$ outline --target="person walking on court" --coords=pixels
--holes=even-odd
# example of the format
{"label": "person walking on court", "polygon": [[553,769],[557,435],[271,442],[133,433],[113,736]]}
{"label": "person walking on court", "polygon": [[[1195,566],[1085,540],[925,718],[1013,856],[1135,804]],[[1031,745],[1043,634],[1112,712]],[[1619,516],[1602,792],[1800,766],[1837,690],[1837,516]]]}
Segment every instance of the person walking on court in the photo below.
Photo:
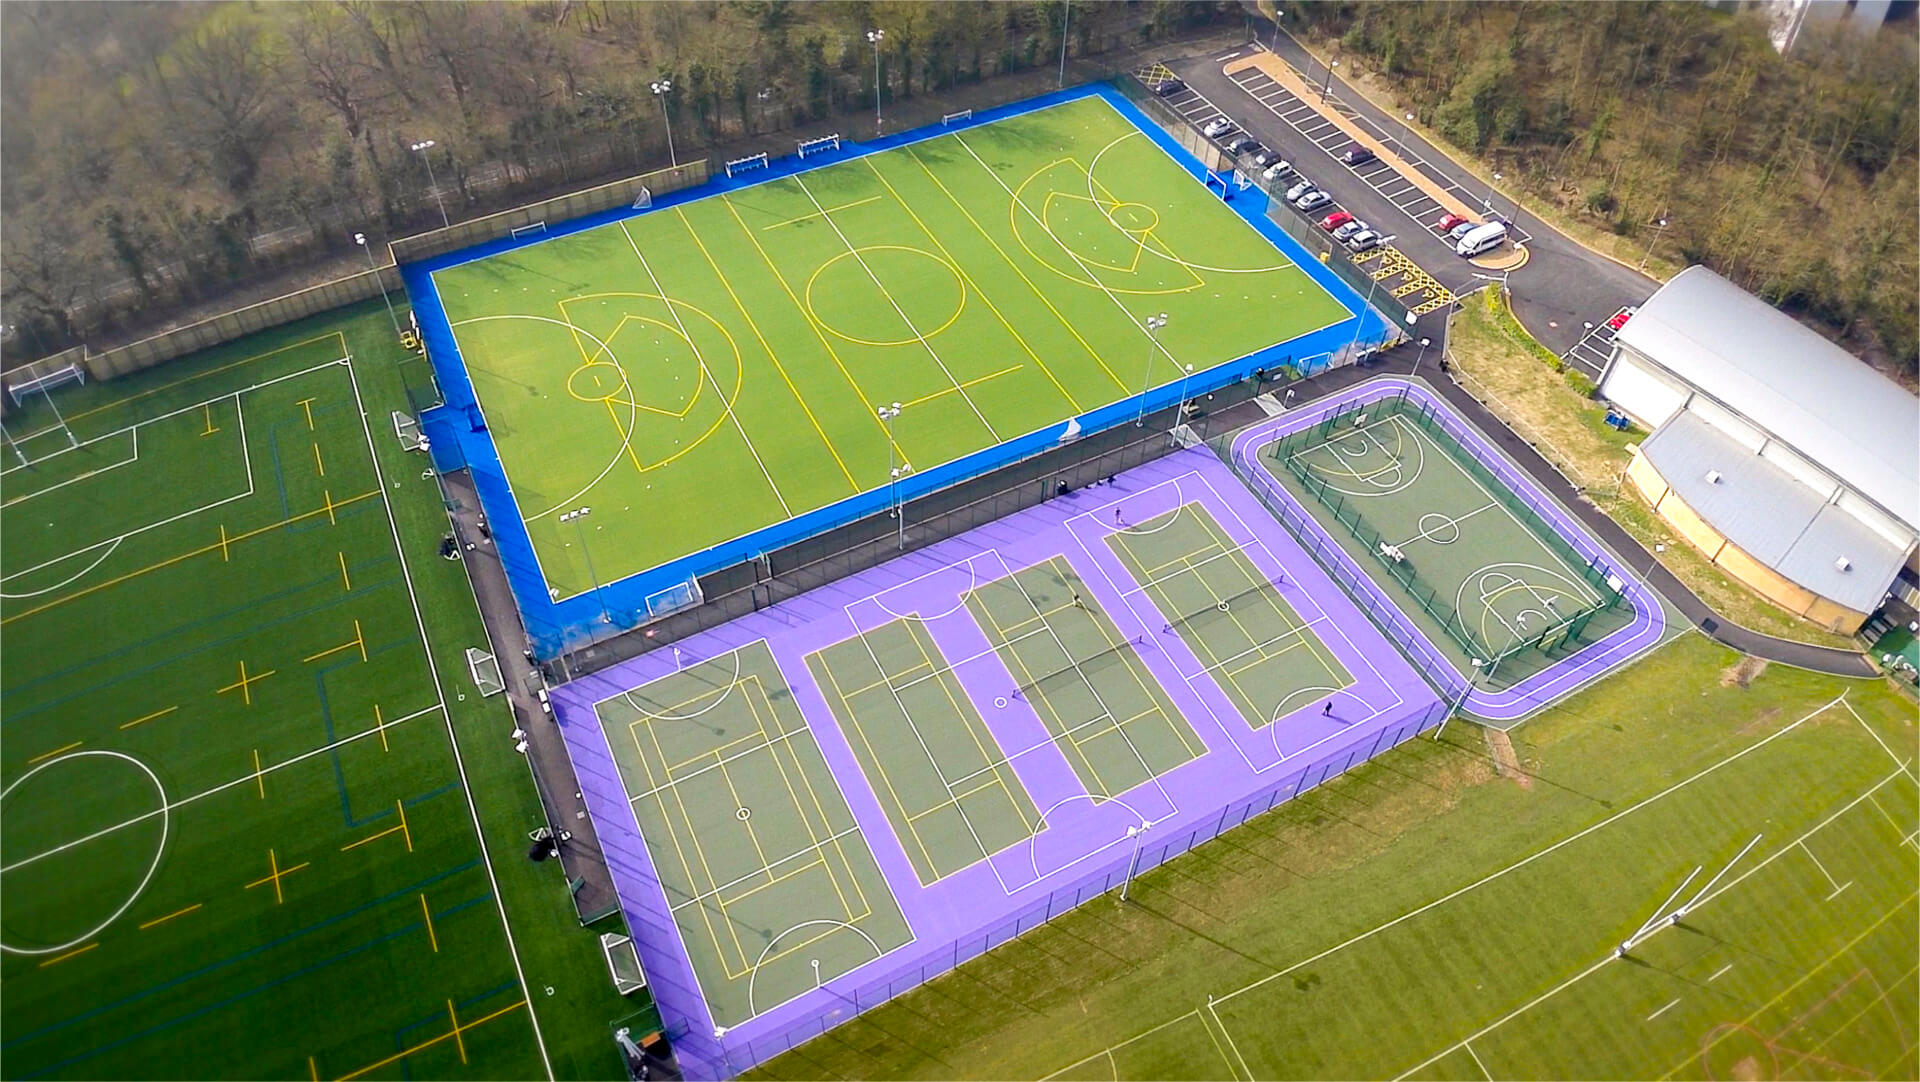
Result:
{"label": "person walking on court", "polygon": [[1085,610],[1086,606],[1077,591],[1072,591],[1072,604],[1076,607]]}
{"label": "person walking on court", "polygon": [[1117,528],[1124,528],[1125,525],[1122,518],[1122,509],[1116,508],[1114,512],[1114,520]]}
{"label": "person walking on court", "polygon": [[1332,713],[1332,701],[1327,701],[1323,707],[1323,716],[1330,717]]}

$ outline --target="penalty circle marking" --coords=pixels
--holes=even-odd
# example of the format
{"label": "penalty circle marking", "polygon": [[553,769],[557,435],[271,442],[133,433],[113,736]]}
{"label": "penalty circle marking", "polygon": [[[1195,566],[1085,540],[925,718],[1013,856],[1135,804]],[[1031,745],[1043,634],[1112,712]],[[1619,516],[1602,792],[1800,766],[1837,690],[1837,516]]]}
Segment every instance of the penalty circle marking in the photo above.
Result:
{"label": "penalty circle marking", "polygon": [[[717,708],[728,700],[741,681],[741,665],[740,654],[737,650],[732,653],[734,664],[734,672],[724,692],[713,702],[698,711],[686,714],[657,713],[646,709],[635,702],[632,697],[637,688],[619,693],[631,707],[650,721],[683,721],[696,719]],[[677,670],[672,676],[689,670]]]}
{"label": "penalty circle marking", "polygon": [[157,871],[165,851],[170,832],[170,803],[163,785],[153,770],[134,757],[117,751],[98,749],[75,752],[49,761],[30,770],[0,791],[0,801],[26,781],[45,769],[81,758],[94,756],[118,759],[132,764],[145,774],[160,798],[161,834],[152,859],[141,879],[123,903],[95,927],[65,943],[56,946],[41,948],[20,947],[0,941],[0,952],[27,955],[45,955],[66,951],[87,942],[111,925],[128,911],[141,896]]}
{"label": "penalty circle marking", "polygon": [[1445,545],[1455,544],[1460,538],[1462,532],[1459,520],[1445,514],[1436,512],[1430,512],[1421,516],[1418,522],[1419,530],[1418,536],[1436,544]]}

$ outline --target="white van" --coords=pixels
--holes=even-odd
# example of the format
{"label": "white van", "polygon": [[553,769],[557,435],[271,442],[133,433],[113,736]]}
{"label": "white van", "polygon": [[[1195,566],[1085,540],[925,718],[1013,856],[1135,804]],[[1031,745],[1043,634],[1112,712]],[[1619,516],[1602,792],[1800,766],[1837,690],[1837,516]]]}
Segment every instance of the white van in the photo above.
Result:
{"label": "white van", "polygon": [[1500,222],[1491,222],[1473,229],[1460,238],[1456,245],[1456,253],[1463,257],[1472,257],[1483,253],[1497,246],[1506,240],[1508,233],[1507,226]]}

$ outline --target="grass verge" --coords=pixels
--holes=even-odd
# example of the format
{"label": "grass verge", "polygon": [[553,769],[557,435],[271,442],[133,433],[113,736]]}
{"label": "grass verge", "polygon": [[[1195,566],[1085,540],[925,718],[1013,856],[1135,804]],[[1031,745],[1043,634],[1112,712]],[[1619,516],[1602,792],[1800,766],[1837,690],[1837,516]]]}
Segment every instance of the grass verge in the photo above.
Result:
{"label": "grass verge", "polygon": [[[1619,1077],[1738,1072],[1745,1059],[1791,1049],[1879,1074],[1912,1071],[1911,1027],[1896,1031],[1880,1015],[1911,1019],[1919,997],[1912,966],[1914,857],[1909,840],[1920,806],[1911,774],[1916,735],[1910,707],[1878,681],[1851,681],[1780,667],[1727,678],[1739,657],[1699,635],[1684,636],[1613,679],[1549,709],[1514,736],[1525,786],[1498,777],[1478,729],[1454,724],[1440,740],[1415,740],[1140,878],[1132,905],[1101,898],[758,1068],[756,1077],[1389,1077],[1426,1062],[1421,1073],[1471,1072],[1477,1056],[1497,1075]],[[1758,833],[1764,836],[1723,881],[1730,888],[1616,964],[1610,954],[1697,864],[1696,889]],[[1836,1004],[1817,1048],[1794,1028],[1811,1008]],[[1827,904],[1826,872],[1853,885]],[[1766,1035],[1767,1049],[1747,1049],[1747,1031]],[[1824,865],[1799,856],[1802,839]]]}
{"label": "grass verge", "polygon": [[1464,300],[1452,322],[1448,342],[1452,368],[1467,389],[1528,440],[1583,490],[1586,498],[1610,516],[1726,621],[1782,639],[1857,650],[1851,637],[1828,632],[1760,598],[1716,566],[1657,517],[1622,475],[1630,457],[1627,448],[1644,434],[1620,433],[1604,425],[1606,409],[1552,367],[1557,358],[1527,333],[1495,292],[1489,289]]}

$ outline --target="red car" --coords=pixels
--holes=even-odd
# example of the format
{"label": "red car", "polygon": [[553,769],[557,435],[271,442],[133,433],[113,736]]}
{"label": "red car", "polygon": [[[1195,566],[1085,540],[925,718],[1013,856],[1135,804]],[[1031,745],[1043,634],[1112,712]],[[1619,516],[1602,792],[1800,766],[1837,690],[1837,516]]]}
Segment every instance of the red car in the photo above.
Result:
{"label": "red car", "polygon": [[1607,321],[1607,326],[1616,332],[1620,330],[1635,312],[1635,308],[1630,307],[1621,310]]}
{"label": "red car", "polygon": [[1344,211],[1336,211],[1326,216],[1321,223],[1323,229],[1330,232],[1345,224],[1354,220],[1353,214]]}
{"label": "red car", "polygon": [[1442,234],[1447,234],[1460,225],[1468,221],[1463,215],[1448,213],[1435,223],[1435,228]]}

